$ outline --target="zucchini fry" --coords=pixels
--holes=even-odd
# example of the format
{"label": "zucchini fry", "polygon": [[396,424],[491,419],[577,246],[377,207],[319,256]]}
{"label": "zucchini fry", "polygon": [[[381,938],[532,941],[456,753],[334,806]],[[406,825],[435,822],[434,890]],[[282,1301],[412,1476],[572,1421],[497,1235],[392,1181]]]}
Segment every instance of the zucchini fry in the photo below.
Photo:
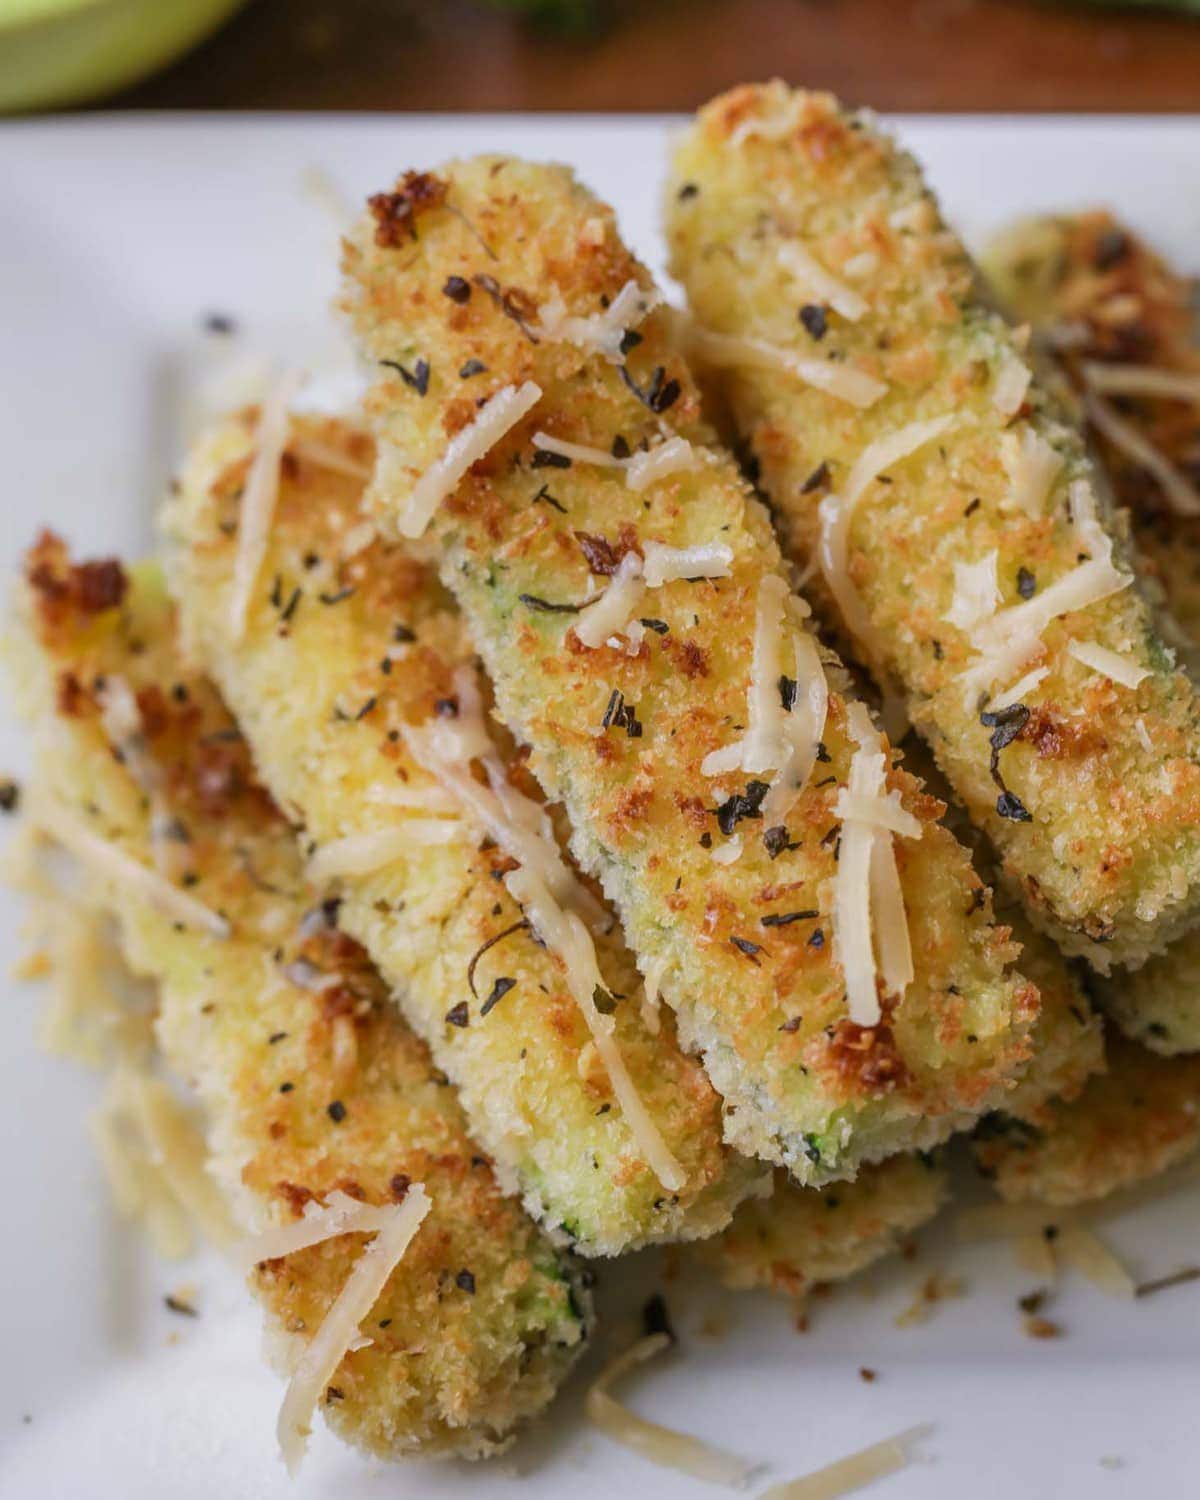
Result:
{"label": "zucchini fry", "polygon": [[1005,1200],[1065,1205],[1088,1202],[1148,1180],[1191,1156],[1200,1144],[1200,1058],[1160,1058],[1129,1041],[1111,1033],[1108,1039],[1106,1071],[1093,1077],[1073,1101],[1054,1100],[1022,1120],[1008,1114],[983,1123],[973,1138],[972,1148],[981,1169]]}
{"label": "zucchini fry", "polygon": [[[169,573],[188,647],[220,686],[250,743],[260,776],[301,826],[314,878],[326,871],[341,891],[341,925],[367,947],[409,1021],[458,1090],[473,1133],[532,1215],[569,1233],[586,1254],[614,1254],[648,1242],[700,1236],[723,1228],[738,1200],[763,1186],[763,1171],[735,1157],[722,1143],[719,1100],[697,1061],[679,1051],[671,1018],[647,1013],[645,990],[617,931],[597,937],[604,981],[615,997],[615,1038],[639,1095],[685,1176],[670,1192],[645,1160],[559,965],[536,941],[502,878],[515,863],[493,838],[479,836],[411,755],[406,729],[431,719],[451,727],[467,717],[459,675],[474,659],[461,619],[433,572],[400,547],[361,535],[359,508],[372,445],[359,431],[331,419],[298,418],[286,432],[277,504],[243,629],[234,631],[228,602],[237,572],[239,497],[257,448],[253,412],[219,425],[194,451],[168,513]],[[508,757],[510,790],[529,786],[520,756]]]}
{"label": "zucchini fry", "polygon": [[[159,985],[158,1040],[171,1071],[195,1088],[209,1113],[211,1170],[248,1227],[296,1225],[306,1204],[338,1192],[367,1205],[403,1200],[409,1181],[424,1183],[433,1208],[362,1328],[368,1342],[342,1358],[320,1407],[339,1436],[373,1454],[480,1457],[506,1447],[515,1425],[545,1407],[582,1348],[591,1322],[582,1270],[503,1195],[490,1164],[469,1136],[454,1094],[395,1010],[361,949],[336,927],[336,913],[307,887],[291,829],[256,782],[239,731],[206,681],[182,665],[171,608],[156,569],[141,565],[129,577],[116,562],[72,564],[62,543],[46,535],[31,552],[13,645],[21,696],[37,735],[37,777],[29,800],[34,816],[94,867],[132,968]],[[285,1357],[298,1356],[319,1326],[362,1254],[362,1235],[346,1234],[256,1265],[250,1280]]]}
{"label": "zucchini fry", "polygon": [[[742,1151],[786,1166],[805,1185],[852,1175],[862,1162],[937,1143],[1001,1099],[1029,1055],[1027,1033],[1037,1011],[1036,989],[1009,970],[1013,951],[964,852],[938,822],[942,807],[894,762],[832,659],[820,655],[785,573],[767,518],[701,419],[699,395],[647,274],[621,243],[612,213],[562,170],[493,157],[454,164],[438,175],[412,173],[376,198],[345,249],[346,304],[361,350],[378,372],[365,407],[380,448],[367,514],[435,552],[494,684],[499,714],[531,752],[530,769],[569,814],[574,855],[614,902],[640,966],[675,1010],[683,1045],[699,1052],[726,1106],[725,1137]],[[875,861],[874,928],[862,921],[870,862]],[[879,797],[892,826],[876,839]],[[887,881],[889,851],[900,879]]]}
{"label": "zucchini fry", "polygon": [[[988,308],[962,244],[948,231],[916,165],[863,117],[844,113],[831,98],[774,85],[738,88],[705,107],[674,155],[668,210],[673,265],[701,327],[692,333],[699,355],[720,371],[738,428],[750,448],[791,554],[812,566],[812,598],[832,623],[844,616],[858,652],[902,697],[958,796],[999,850],[1003,878],[1020,894],[1034,922],[1097,968],[1142,962],[1195,922],[1200,898],[1200,721],[1194,688],[1164,644],[1130,566],[1123,519],[1110,513],[1101,475],[1076,428],[1030,374],[1023,338]],[[872,399],[860,400],[850,380],[877,382]]]}
{"label": "zucchini fry", "polygon": [[792,1299],[802,1298],[818,1284],[844,1280],[899,1249],[903,1239],[933,1218],[948,1199],[949,1187],[946,1169],[931,1155],[907,1153],[864,1167],[853,1182],[834,1183],[821,1190],[796,1188],[780,1171],[772,1198],[743,1205],[727,1231],[695,1248],[693,1255],[732,1290],[766,1289]]}
{"label": "zucchini fry", "polygon": [[[1061,363],[1093,419],[1093,434],[1120,500],[1126,506],[1144,574],[1156,584],[1167,613],[1163,628],[1172,644],[1194,666],[1200,655],[1200,346],[1188,283],[1127,227],[1102,211],[1020,223],[998,238],[983,259],[1000,294]],[[1119,972],[1097,986],[1098,997],[1125,1034],[1163,1055],[1200,1050],[1200,936],[1192,931],[1133,973]]]}

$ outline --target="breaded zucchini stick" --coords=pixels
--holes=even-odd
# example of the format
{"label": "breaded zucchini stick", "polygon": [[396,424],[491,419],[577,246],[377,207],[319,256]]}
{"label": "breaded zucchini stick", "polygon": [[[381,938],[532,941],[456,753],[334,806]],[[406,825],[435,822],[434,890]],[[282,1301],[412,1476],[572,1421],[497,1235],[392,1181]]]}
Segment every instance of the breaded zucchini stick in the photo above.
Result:
{"label": "breaded zucchini stick", "polygon": [[[1002,889],[996,902],[997,917],[1010,925],[1013,937],[1020,946],[1020,968],[1040,991],[1040,1011],[1031,1035],[1033,1058],[1019,1083],[1004,1101],[1002,1113],[1024,1119],[1052,1099],[1072,1099],[1079,1094],[1091,1075],[1104,1069],[1104,1040],[1101,1019],[1094,1009],[1076,971],[1045,935],[1035,930],[1018,904]],[[928,790],[948,804],[946,823],[973,853],[976,870],[989,885],[994,879],[990,848],[980,831],[972,826],[953,796],[928,749],[914,734],[905,739],[906,764],[925,784]]]}
{"label": "breaded zucchini stick", "polygon": [[673,262],[702,329],[694,336],[699,354],[724,367],[725,389],[792,555],[812,566],[811,593],[829,619],[844,618],[859,653],[900,694],[963,804],[999,849],[1003,876],[1020,893],[1035,923],[1098,968],[1142,962],[1195,922],[1200,904],[1200,715],[1192,682],[1174,663],[1132,574],[1121,519],[1110,514],[1102,478],[1076,429],[1031,375],[1023,339],[990,311],[962,245],[947,229],[915,163],[863,117],[844,113],[831,98],[774,85],[739,88],[707,105],[675,153],[667,209]]}
{"label": "breaded zucchini stick", "polygon": [[[304,1209],[337,1193],[371,1206],[402,1201],[411,1184],[423,1183],[433,1207],[361,1329],[367,1343],[341,1360],[320,1404],[328,1423],[347,1441],[378,1455],[482,1456],[504,1448],[516,1424],[545,1407],[584,1344],[591,1318],[581,1269],[504,1196],[490,1163],[469,1136],[454,1093],[401,1020],[360,948],[336,927],[336,905],[321,905],[307,884],[291,830],[254,778],[244,740],[208,683],[184,666],[176,647],[173,614],[156,570],[139,566],[130,578],[115,561],[72,564],[63,545],[47,535],[31,553],[14,646],[22,699],[36,729],[36,781],[27,800],[35,817],[94,869],[132,967],[159,985],[158,1040],[171,1071],[194,1086],[209,1113],[212,1169],[248,1227],[299,1225]],[[298,1357],[363,1255],[364,1236],[352,1232],[256,1265],[250,1282],[284,1351]]]}
{"label": "breaded zucchini stick", "polygon": [[455,163],[438,176],[411,174],[376,199],[346,248],[346,304],[362,351],[378,371],[365,408],[381,446],[368,513],[435,550],[495,686],[499,714],[531,751],[530,767],[570,816],[573,853],[615,904],[641,968],[676,1011],[683,1045],[698,1051],[726,1106],[726,1138],[745,1152],[785,1165],[802,1184],[852,1175],[861,1163],[941,1140],[1001,1098],[1026,1057],[1037,992],[1008,968],[1013,952],[965,853],[937,822],[942,808],[899,768],[832,660],[820,654],[789,585],[767,518],[701,419],[699,396],[647,274],[620,241],[612,213],[562,170],[497,158]]}
{"label": "breaded zucchini stick", "polygon": [[[472,1132],[534,1216],[567,1231],[587,1254],[613,1254],[648,1242],[693,1237],[721,1229],[739,1199],[765,1185],[763,1171],[734,1156],[722,1143],[719,1099],[696,1060],[680,1052],[671,1018],[651,1011],[632,960],[608,917],[596,939],[604,981],[614,997],[615,1038],[638,1094],[683,1177],[668,1189],[644,1155],[555,957],[538,944],[503,878],[517,862],[488,829],[475,826],[415,760],[404,735],[429,719],[450,730],[468,719],[460,675],[474,658],[460,615],[432,572],[403,548],[361,534],[359,507],[371,441],[342,422],[300,418],[285,433],[278,497],[244,627],[235,632],[228,603],[238,570],[240,497],[256,452],[256,415],[248,413],[221,424],[195,448],[167,516],[170,576],[189,649],[219,684],[249,741],[261,777],[300,824],[313,878],[337,878],[343,927],[365,945],[437,1064],[458,1087]],[[530,783],[519,756],[508,759],[508,793]]]}
{"label": "breaded zucchini stick", "polygon": [[1200,1144],[1200,1058],[1158,1058],[1135,1044],[1110,1033],[1105,1072],[1092,1078],[1079,1096],[1070,1102],[1053,1101],[1026,1119],[995,1117],[978,1130],[971,1145],[980,1166],[1005,1200],[1067,1205],[1094,1200],[1158,1175],[1192,1155]]}
{"label": "breaded zucchini stick", "polygon": [[727,1231],[695,1248],[694,1257],[717,1275],[724,1285],[735,1290],[765,1289],[793,1299],[802,1298],[817,1285],[846,1279],[898,1249],[904,1238],[933,1218],[949,1197],[947,1171],[932,1155],[905,1153],[863,1168],[853,1182],[834,1183],[821,1190],[796,1188],[780,1172],[773,1197],[742,1206]]}
{"label": "breaded zucchini stick", "polygon": [[[1144,573],[1156,582],[1174,629],[1167,637],[1193,664],[1200,656],[1200,349],[1189,284],[1126,227],[1102,211],[1071,217],[1041,219],[1020,224],[997,239],[983,260],[1001,295],[1061,362],[1079,394],[1118,497],[1126,505]],[[1200,935],[1192,931],[1134,973],[1119,972],[1097,987],[1103,1004],[1125,1033],[1155,1051],[1167,1054],[1200,1050]]]}

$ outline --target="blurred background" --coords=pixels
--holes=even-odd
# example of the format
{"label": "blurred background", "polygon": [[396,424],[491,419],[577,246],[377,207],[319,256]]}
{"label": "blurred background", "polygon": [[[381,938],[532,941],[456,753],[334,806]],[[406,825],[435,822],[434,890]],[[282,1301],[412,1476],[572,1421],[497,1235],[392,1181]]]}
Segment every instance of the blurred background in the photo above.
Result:
{"label": "blurred background", "polygon": [[1100,0],[247,0],[0,0],[0,110],[96,105],[128,109],[553,110],[687,110],[732,81],[778,74],[889,110],[1190,111],[1200,109],[1200,0],[1113,4]]}

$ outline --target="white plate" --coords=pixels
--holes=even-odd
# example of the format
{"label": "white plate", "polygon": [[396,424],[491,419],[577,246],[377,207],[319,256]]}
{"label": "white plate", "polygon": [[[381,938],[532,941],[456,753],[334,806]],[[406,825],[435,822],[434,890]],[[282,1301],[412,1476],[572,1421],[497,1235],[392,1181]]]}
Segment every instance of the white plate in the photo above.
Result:
{"label": "white plate", "polygon": [[[618,209],[629,239],[660,270],[656,204],[669,123],[650,119],[194,118],[137,116],[10,124],[0,129],[0,448],[7,476],[0,574],[8,579],[37,527],[52,523],[81,548],[134,553],[150,542],[150,519],[188,418],[186,396],[230,347],[199,329],[206,312],[232,314],[249,355],[303,359],[326,370],[344,361],[327,307],[335,285],[336,218],[311,183],[316,167],[352,201],[409,167],[487,148],[568,160]],[[85,1119],[96,1085],[71,1064],[42,1056],[35,1044],[37,990],[4,982],[0,1091],[4,1232],[0,1237],[0,1489],[2,1500],[188,1500],[214,1497],[522,1496],[685,1495],[702,1487],[641,1463],[582,1424],[578,1380],[541,1430],[492,1468],[367,1466],[320,1432],[301,1482],[290,1490],[271,1448],[278,1383],[259,1361],[258,1318],[232,1276],[213,1263],[163,1268],[114,1219],[89,1150]],[[1068,1336],[1050,1344],[1024,1338],[1014,1300],[1031,1286],[1002,1246],[962,1251],[932,1234],[917,1266],[899,1263],[814,1309],[813,1331],[797,1335],[783,1305],[764,1297],[724,1298],[701,1284],[669,1286],[686,1349],[635,1390],[639,1409],[769,1462],[772,1479],[797,1473],[918,1422],[934,1423],[921,1464],[879,1486],[881,1495],[929,1500],[1194,1494],[1200,1292],[1188,1287],[1130,1307],[1070,1282],[1053,1308]],[[902,135],[926,162],[952,216],[973,238],[1019,211],[1109,203],[1193,270],[1200,259],[1200,120],[1059,120],[907,120]],[[1195,1258],[1200,1214],[1177,1200],[1115,1227],[1113,1238],[1140,1274],[1161,1274]],[[898,1331],[892,1321],[929,1269],[947,1264],[967,1279],[969,1296],[942,1306],[930,1324]],[[604,1305],[629,1309],[661,1276],[657,1261],[603,1270]],[[200,1321],[179,1319],[162,1308],[162,1292],[186,1280],[200,1284]],[[24,770],[21,731],[0,714],[0,768]],[[721,1340],[702,1337],[699,1326],[716,1303],[733,1313],[733,1330]],[[2,951],[17,952],[15,902],[0,895]],[[881,1372],[873,1385],[858,1379],[864,1364]]]}

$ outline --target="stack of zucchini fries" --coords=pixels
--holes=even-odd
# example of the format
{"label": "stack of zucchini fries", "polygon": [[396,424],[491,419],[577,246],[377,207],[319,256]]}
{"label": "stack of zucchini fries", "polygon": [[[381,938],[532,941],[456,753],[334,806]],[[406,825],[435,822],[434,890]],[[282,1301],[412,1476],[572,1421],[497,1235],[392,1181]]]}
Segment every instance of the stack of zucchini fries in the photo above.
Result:
{"label": "stack of zucchini fries", "polygon": [[38,735],[29,820],[87,869],[87,902],[113,919],[125,962],[157,987],[155,1074],[122,1060],[114,1097],[125,1126],[152,1131],[184,1084],[204,1108],[206,1165],[190,1184],[245,1265],[290,1375],[278,1440],[294,1466],[317,1410],[342,1438],[381,1457],[493,1454],[551,1400],[593,1333],[592,1265],[645,1246],[680,1243],[729,1287],[767,1287],[793,1299],[891,1252],[947,1201],[946,1143],[958,1136],[1004,1200],[1073,1210],[1167,1170],[1200,1145],[1200,702],[1187,665],[1200,619],[1200,358],[1185,285],[1127,228],[1098,213],[1019,226],[976,269],[913,162],[873,122],[825,96],[774,85],[739,87],[706,106],[674,147],[664,208],[672,266],[688,305],[673,309],[621,239],[614,214],[565,169],[491,155],[406,174],[372,198],[344,243],[342,309],[370,381],[356,413],[298,414],[290,381],[216,424],[193,446],[162,508],[160,558],[79,561],[51,534],[29,550],[11,636],[20,703]]}

